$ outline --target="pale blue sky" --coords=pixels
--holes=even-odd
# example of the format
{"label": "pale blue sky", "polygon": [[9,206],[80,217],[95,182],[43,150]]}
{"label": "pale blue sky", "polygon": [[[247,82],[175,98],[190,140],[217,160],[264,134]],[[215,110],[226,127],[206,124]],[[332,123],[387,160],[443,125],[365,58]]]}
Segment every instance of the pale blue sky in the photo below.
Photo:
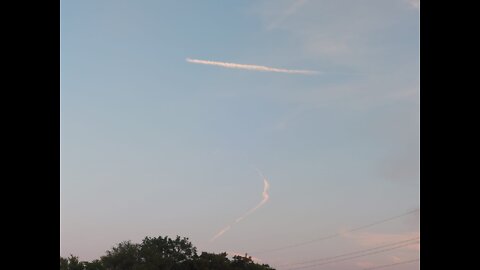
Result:
{"label": "pale blue sky", "polygon": [[[177,235],[189,237],[200,250],[215,252],[251,252],[293,244],[406,212],[419,206],[419,2],[414,0],[208,1],[92,1],[62,0],[61,5],[61,255],[75,254],[86,260],[98,258],[114,244],[124,240],[140,241],[144,236]],[[268,263],[278,264],[339,254],[367,247],[362,237],[396,239],[418,233],[418,219],[407,217],[370,228],[360,233],[298,248],[255,256]],[[284,68],[322,71],[320,75],[289,74],[232,69],[185,62],[189,58]],[[416,252],[407,249],[340,263],[334,269],[348,269],[393,262],[392,255],[406,260],[416,257]],[[269,201],[211,244],[209,238],[261,201],[263,184],[255,169],[260,169],[270,182]],[[413,269],[411,264],[396,269]]]}

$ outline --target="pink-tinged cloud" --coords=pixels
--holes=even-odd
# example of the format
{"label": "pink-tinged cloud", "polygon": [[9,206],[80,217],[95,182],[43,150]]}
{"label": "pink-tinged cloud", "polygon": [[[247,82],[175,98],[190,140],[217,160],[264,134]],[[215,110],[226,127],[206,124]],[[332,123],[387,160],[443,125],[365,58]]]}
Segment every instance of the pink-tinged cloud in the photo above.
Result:
{"label": "pink-tinged cloud", "polygon": [[190,63],[209,65],[217,66],[226,68],[241,69],[255,71],[270,72],[274,72],[294,74],[300,74],[309,75],[318,74],[318,71],[306,70],[297,70],[277,68],[270,67],[257,65],[245,64],[232,63],[215,61],[203,60],[186,58],[186,61]]}
{"label": "pink-tinged cloud", "polygon": [[366,268],[375,266],[375,264],[373,262],[369,261],[358,261],[360,262],[356,262],[355,265],[362,268]]}
{"label": "pink-tinged cloud", "polygon": [[390,256],[391,260],[393,263],[397,263],[402,261],[402,259],[397,256]]}
{"label": "pink-tinged cloud", "polygon": [[[366,247],[372,247],[380,245],[385,244],[403,241],[414,238],[420,236],[419,232],[412,232],[401,234],[374,233],[370,232],[360,232],[356,233],[345,231],[341,233],[342,237],[354,240],[359,244]],[[420,250],[420,243],[412,243],[411,245],[407,245],[402,249],[406,249],[418,251]]]}
{"label": "pink-tinged cloud", "polygon": [[409,0],[409,4],[414,8],[419,9],[420,7],[420,0]]}

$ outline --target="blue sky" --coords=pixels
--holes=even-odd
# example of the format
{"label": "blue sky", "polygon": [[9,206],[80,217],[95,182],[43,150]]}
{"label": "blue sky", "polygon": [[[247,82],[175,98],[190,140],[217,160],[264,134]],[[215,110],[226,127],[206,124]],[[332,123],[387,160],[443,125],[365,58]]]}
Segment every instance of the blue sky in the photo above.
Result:
{"label": "blue sky", "polygon": [[[64,1],[61,8],[61,255],[75,254],[86,260],[98,258],[114,244],[124,240],[140,241],[144,236],[175,235],[188,236],[200,250],[215,252],[227,251],[243,253],[289,245],[403,213],[419,206],[419,2],[411,0],[223,1]],[[251,255],[274,265],[336,254],[374,245],[375,240],[402,239],[418,233],[418,219],[405,217],[355,234],[280,252]],[[322,74],[312,75],[263,72],[189,63],[186,58],[293,69],[317,70]],[[396,261],[391,256],[406,260],[416,257],[416,249],[407,249],[340,263],[334,269],[358,268]],[[263,184],[255,168],[261,170],[270,183],[269,201],[212,243],[208,241],[213,235],[261,201]],[[397,269],[408,269],[413,265],[403,265]]]}

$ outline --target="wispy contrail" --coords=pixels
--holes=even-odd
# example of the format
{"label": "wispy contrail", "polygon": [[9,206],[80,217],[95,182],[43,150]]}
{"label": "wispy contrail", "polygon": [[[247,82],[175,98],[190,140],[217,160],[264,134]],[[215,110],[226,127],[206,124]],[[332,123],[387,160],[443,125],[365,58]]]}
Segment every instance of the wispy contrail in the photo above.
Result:
{"label": "wispy contrail", "polygon": [[308,75],[319,74],[319,71],[305,70],[294,70],[270,67],[257,65],[243,64],[223,62],[203,60],[194,59],[186,58],[186,61],[192,63],[218,66],[228,68],[241,69],[257,71],[270,72],[275,72],[295,74],[303,74]]}
{"label": "wispy contrail", "polygon": [[212,242],[213,241],[217,238],[222,235],[231,228],[231,225],[228,225],[228,226],[219,231],[210,241]]}
{"label": "wispy contrail", "polygon": [[214,236],[210,239],[210,242],[212,242],[216,239],[222,235],[227,231],[234,225],[242,220],[246,217],[251,214],[259,208],[268,201],[269,197],[268,193],[269,185],[269,184],[266,178],[259,172],[262,177],[263,177],[264,185],[262,196],[263,198],[261,202],[259,203],[254,207],[248,211],[243,215],[235,220],[232,224],[227,226],[221,230]]}
{"label": "wispy contrail", "polygon": [[237,223],[252,213],[268,201],[269,197],[268,193],[267,193],[269,188],[269,184],[266,179],[266,178],[263,179],[264,183],[264,189],[262,193],[263,198],[262,201],[253,208],[251,209],[242,216],[236,219],[235,222],[236,223]]}

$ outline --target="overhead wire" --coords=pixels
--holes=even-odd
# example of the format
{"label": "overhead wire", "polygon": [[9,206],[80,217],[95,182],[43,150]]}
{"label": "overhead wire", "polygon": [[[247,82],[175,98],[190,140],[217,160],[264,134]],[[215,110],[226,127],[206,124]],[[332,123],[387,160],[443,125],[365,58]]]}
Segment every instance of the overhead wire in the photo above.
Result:
{"label": "overhead wire", "polygon": [[285,266],[291,266],[305,264],[322,261],[325,261],[343,257],[353,255],[364,253],[370,251],[386,248],[410,242],[413,242],[409,244],[413,244],[417,240],[421,238],[419,237],[414,237],[416,238],[405,239],[407,240],[398,241],[393,243],[385,244],[375,247],[356,251],[342,254],[334,256],[326,257],[318,259],[300,262],[277,265],[278,267]]}
{"label": "overhead wire", "polygon": [[361,270],[368,270],[379,269],[388,267],[396,265],[404,264],[413,262],[418,261],[421,259],[419,258],[415,259],[414,259],[406,261],[395,263],[383,265],[378,266],[369,268],[365,268]]}
{"label": "overhead wire", "polygon": [[252,252],[252,254],[261,254],[265,253],[278,251],[297,247],[310,244],[312,243],[321,241],[333,238],[340,236],[345,233],[352,232],[371,227],[405,216],[415,213],[419,211],[418,207],[417,209],[412,210],[402,214],[384,219],[371,223],[357,227],[351,229],[343,232],[344,233],[336,233],[318,238],[317,238],[303,242],[298,243],[284,246],[282,247]]}
{"label": "overhead wire", "polygon": [[300,267],[288,268],[288,270],[300,269],[309,268],[317,266],[320,266],[333,263],[349,260],[357,258],[385,252],[397,249],[403,247],[411,245],[415,243],[417,243],[420,241],[416,241],[414,242],[400,245],[393,247],[367,253],[359,255],[347,257],[348,258],[344,258],[333,260],[331,260],[324,262]]}

